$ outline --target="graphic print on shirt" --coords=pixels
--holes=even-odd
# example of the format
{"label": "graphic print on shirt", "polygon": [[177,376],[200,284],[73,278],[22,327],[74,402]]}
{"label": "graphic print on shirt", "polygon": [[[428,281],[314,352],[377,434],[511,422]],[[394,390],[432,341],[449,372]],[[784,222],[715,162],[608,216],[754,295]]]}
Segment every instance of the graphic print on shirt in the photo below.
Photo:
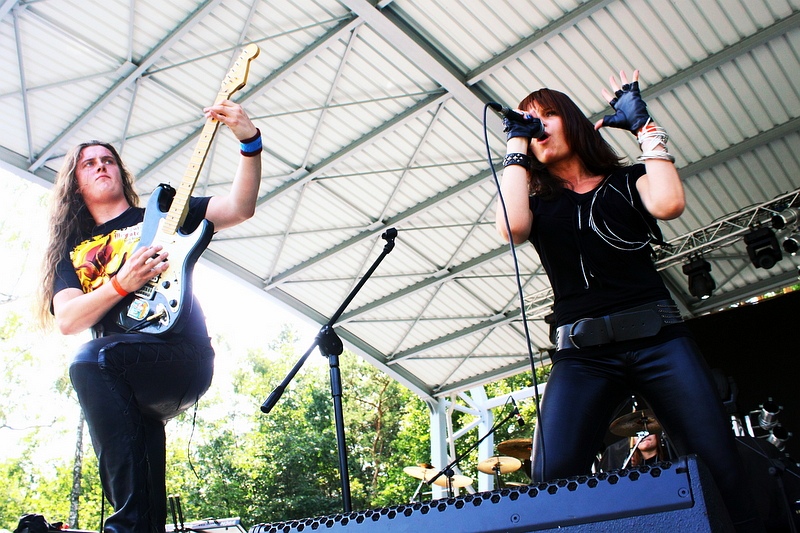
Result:
{"label": "graphic print on shirt", "polygon": [[108,234],[100,235],[84,241],[77,245],[70,254],[70,258],[77,274],[84,293],[88,293],[99,288],[119,271],[125,261],[134,250],[140,239],[142,225],[141,223],[134,226],[113,231]]}

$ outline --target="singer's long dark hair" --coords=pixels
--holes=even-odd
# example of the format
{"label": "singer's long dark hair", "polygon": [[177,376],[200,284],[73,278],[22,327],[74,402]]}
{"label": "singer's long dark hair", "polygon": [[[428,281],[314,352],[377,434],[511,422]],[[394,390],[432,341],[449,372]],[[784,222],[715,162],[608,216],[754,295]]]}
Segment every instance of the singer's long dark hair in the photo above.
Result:
{"label": "singer's long dark hair", "polygon": [[[522,110],[537,109],[539,113],[554,112],[561,117],[566,140],[571,150],[577,154],[587,171],[594,175],[606,175],[623,166],[623,160],[600,134],[591,122],[568,96],[561,92],[551,89],[543,88],[529,94],[519,103],[518,108]],[[549,171],[547,167],[536,159],[529,147],[528,154],[532,160],[530,193],[546,198],[555,196],[563,190],[566,182]]]}

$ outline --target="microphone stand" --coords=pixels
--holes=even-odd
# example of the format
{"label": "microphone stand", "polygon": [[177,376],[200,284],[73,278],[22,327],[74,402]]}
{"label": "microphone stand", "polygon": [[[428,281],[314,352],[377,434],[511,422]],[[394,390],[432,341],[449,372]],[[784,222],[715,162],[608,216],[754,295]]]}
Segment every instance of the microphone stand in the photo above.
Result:
{"label": "microphone stand", "polygon": [[496,431],[500,427],[516,415],[517,411],[515,407],[504,419],[497,423],[482,437],[465,451],[459,455],[451,462],[443,468],[432,478],[426,481],[429,485],[433,484],[437,479],[443,475],[447,477],[448,481],[447,486],[448,490],[448,494],[451,498],[453,496],[452,492],[451,479],[454,474],[453,469],[466,455],[479,446],[482,442]]}
{"label": "microphone stand", "polygon": [[342,385],[338,356],[343,352],[343,345],[341,340],[333,330],[333,325],[339,318],[346,308],[380,263],[394,248],[397,231],[394,227],[385,231],[381,236],[386,242],[380,255],[330,319],[320,330],[312,344],[282,381],[264,402],[261,407],[262,413],[269,413],[280,398],[286,388],[315,347],[319,347],[320,353],[328,358],[330,370],[331,390],[334,406],[336,435],[338,447],[339,469],[342,488],[343,508],[346,513],[352,511],[344,427],[342,403]]}

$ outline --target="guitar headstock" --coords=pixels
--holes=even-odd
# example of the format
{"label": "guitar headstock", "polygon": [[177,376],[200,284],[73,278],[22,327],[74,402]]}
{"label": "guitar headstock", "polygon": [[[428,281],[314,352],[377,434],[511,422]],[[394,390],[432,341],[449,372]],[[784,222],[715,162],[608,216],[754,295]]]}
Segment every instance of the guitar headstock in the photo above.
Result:
{"label": "guitar headstock", "polygon": [[249,70],[250,62],[259,55],[260,50],[257,44],[251,43],[244,48],[221,84],[220,94],[228,98],[237,91],[245,86]]}

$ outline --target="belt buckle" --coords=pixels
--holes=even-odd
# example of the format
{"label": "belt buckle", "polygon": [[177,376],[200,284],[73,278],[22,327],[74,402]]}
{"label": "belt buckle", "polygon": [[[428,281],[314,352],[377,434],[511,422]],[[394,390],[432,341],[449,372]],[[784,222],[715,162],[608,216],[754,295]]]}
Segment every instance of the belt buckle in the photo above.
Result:
{"label": "belt buckle", "polygon": [[568,333],[568,337],[570,341],[576,349],[581,349],[581,346],[576,342],[575,335],[575,328],[581,323],[592,319],[588,318],[582,318],[571,324]]}

